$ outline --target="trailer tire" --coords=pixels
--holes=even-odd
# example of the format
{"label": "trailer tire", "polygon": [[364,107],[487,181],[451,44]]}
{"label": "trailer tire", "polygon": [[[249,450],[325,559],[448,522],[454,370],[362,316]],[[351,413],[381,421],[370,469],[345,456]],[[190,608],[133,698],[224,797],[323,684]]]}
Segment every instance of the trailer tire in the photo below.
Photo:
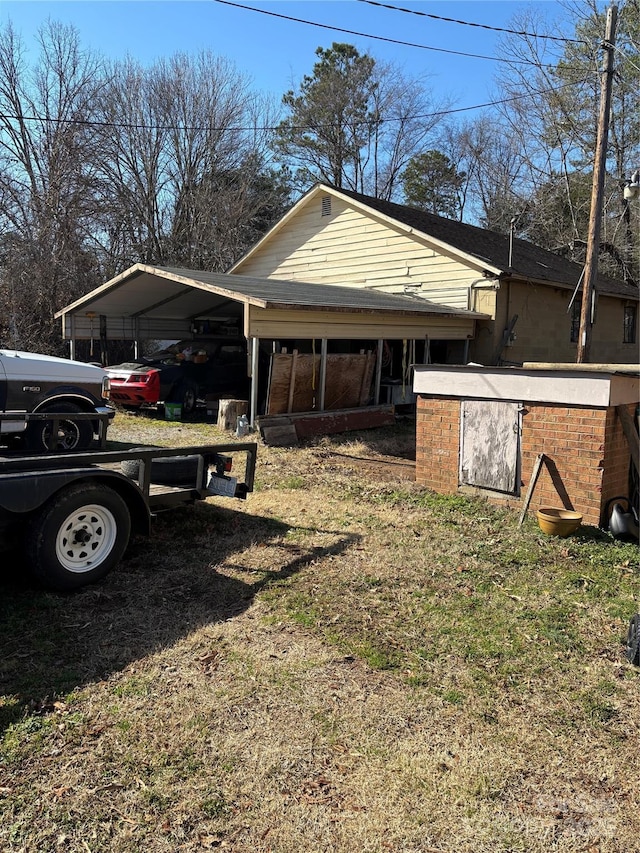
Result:
{"label": "trailer tire", "polygon": [[[91,421],[87,420],[74,421],[72,416],[59,421],[58,434],[54,451],[59,452],[69,452],[88,449],[93,438],[93,427]],[[39,420],[31,420],[24,435],[28,451],[40,453],[49,451],[49,442],[53,425],[53,421]],[[83,412],[80,407],[72,403],[61,402],[44,407],[37,411],[44,413],[72,415]]]}
{"label": "trailer tire", "polygon": [[[179,485],[196,487],[196,481],[199,459],[199,455],[187,455],[189,456],[162,457],[152,460],[151,467],[151,483],[166,485]],[[134,459],[122,461],[121,466],[122,473],[134,480],[138,479],[141,460]]]}
{"label": "trailer tire", "polygon": [[131,530],[131,517],[125,500],[113,489],[99,484],[78,483],[55,495],[40,511],[31,522],[26,548],[27,560],[34,575],[47,587],[61,591],[72,590],[102,578],[119,562],[128,544]]}

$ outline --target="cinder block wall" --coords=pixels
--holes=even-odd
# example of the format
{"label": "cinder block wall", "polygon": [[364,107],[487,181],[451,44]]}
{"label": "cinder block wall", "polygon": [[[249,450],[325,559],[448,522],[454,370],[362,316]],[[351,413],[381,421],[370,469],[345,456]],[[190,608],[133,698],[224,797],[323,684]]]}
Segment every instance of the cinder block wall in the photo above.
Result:
{"label": "cinder block wall", "polygon": [[[538,454],[544,453],[551,465],[542,467],[529,509],[531,513],[543,506],[561,507],[569,503],[583,515],[585,524],[599,525],[606,502],[612,497],[627,494],[630,453],[615,408],[596,409],[527,403],[523,416],[521,447],[521,497],[508,499],[498,498],[498,502],[517,507],[526,493]],[[417,406],[416,481],[440,493],[454,493],[458,491],[459,439],[460,435],[460,399],[439,398],[419,395]],[[632,415],[635,408],[631,404],[629,410]]]}

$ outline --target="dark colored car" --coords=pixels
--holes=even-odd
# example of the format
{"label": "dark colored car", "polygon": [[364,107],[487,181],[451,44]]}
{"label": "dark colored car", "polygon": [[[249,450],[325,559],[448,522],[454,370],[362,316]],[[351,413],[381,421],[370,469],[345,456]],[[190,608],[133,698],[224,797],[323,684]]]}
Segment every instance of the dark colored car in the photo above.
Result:
{"label": "dark colored car", "polygon": [[[67,359],[23,351],[0,349],[0,440],[4,443],[20,442],[29,452],[46,452],[52,450],[68,452],[88,449],[100,428],[98,421],[87,417],[88,413],[111,417],[116,413],[108,404],[110,397],[110,385],[108,376],[102,368]],[[44,414],[63,414],[64,418],[53,420],[45,419]]]}
{"label": "dark colored car", "polygon": [[226,397],[246,397],[249,390],[246,340],[240,339],[213,339],[181,341],[163,350],[137,360],[106,368],[111,381],[111,400],[121,406],[136,408],[170,402],[181,404],[183,415],[193,412],[199,400]]}

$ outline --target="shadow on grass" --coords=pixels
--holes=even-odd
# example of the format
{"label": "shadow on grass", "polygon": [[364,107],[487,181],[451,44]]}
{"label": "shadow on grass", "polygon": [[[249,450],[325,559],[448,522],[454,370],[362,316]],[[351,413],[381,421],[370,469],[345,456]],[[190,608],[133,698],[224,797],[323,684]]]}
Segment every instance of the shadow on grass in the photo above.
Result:
{"label": "shadow on grass", "polygon": [[[314,530],[324,544],[304,546],[307,529],[293,527],[271,518],[246,514],[208,504],[199,504],[160,516],[153,524],[151,539],[135,539],[118,567],[100,582],[68,595],[47,592],[30,580],[20,554],[3,560],[0,584],[0,732],[28,712],[37,713],[47,710],[55,698],[93,681],[104,679],[136,660],[168,647],[202,626],[225,622],[247,609],[261,589],[283,581],[326,555],[342,553],[359,538],[342,532]],[[235,555],[256,553],[257,548],[259,568],[237,563]]]}

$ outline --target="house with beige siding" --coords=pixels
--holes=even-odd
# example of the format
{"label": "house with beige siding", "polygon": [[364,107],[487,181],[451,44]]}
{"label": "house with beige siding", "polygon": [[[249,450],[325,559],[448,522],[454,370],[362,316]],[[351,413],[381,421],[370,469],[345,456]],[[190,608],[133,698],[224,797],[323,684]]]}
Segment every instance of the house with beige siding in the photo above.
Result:
{"label": "house with beige siding", "polygon": [[[470,360],[487,365],[519,365],[525,362],[575,362],[580,304],[581,266],[531,243],[394,203],[318,183],[300,199],[282,219],[228,271],[233,274],[290,282],[294,304],[296,283],[345,286],[410,297],[484,316],[476,320],[473,338],[463,346],[459,340],[431,338],[427,360],[454,363]],[[637,323],[638,289],[631,283],[599,275],[596,284],[597,300],[591,347],[592,362],[633,363],[638,361]]]}

